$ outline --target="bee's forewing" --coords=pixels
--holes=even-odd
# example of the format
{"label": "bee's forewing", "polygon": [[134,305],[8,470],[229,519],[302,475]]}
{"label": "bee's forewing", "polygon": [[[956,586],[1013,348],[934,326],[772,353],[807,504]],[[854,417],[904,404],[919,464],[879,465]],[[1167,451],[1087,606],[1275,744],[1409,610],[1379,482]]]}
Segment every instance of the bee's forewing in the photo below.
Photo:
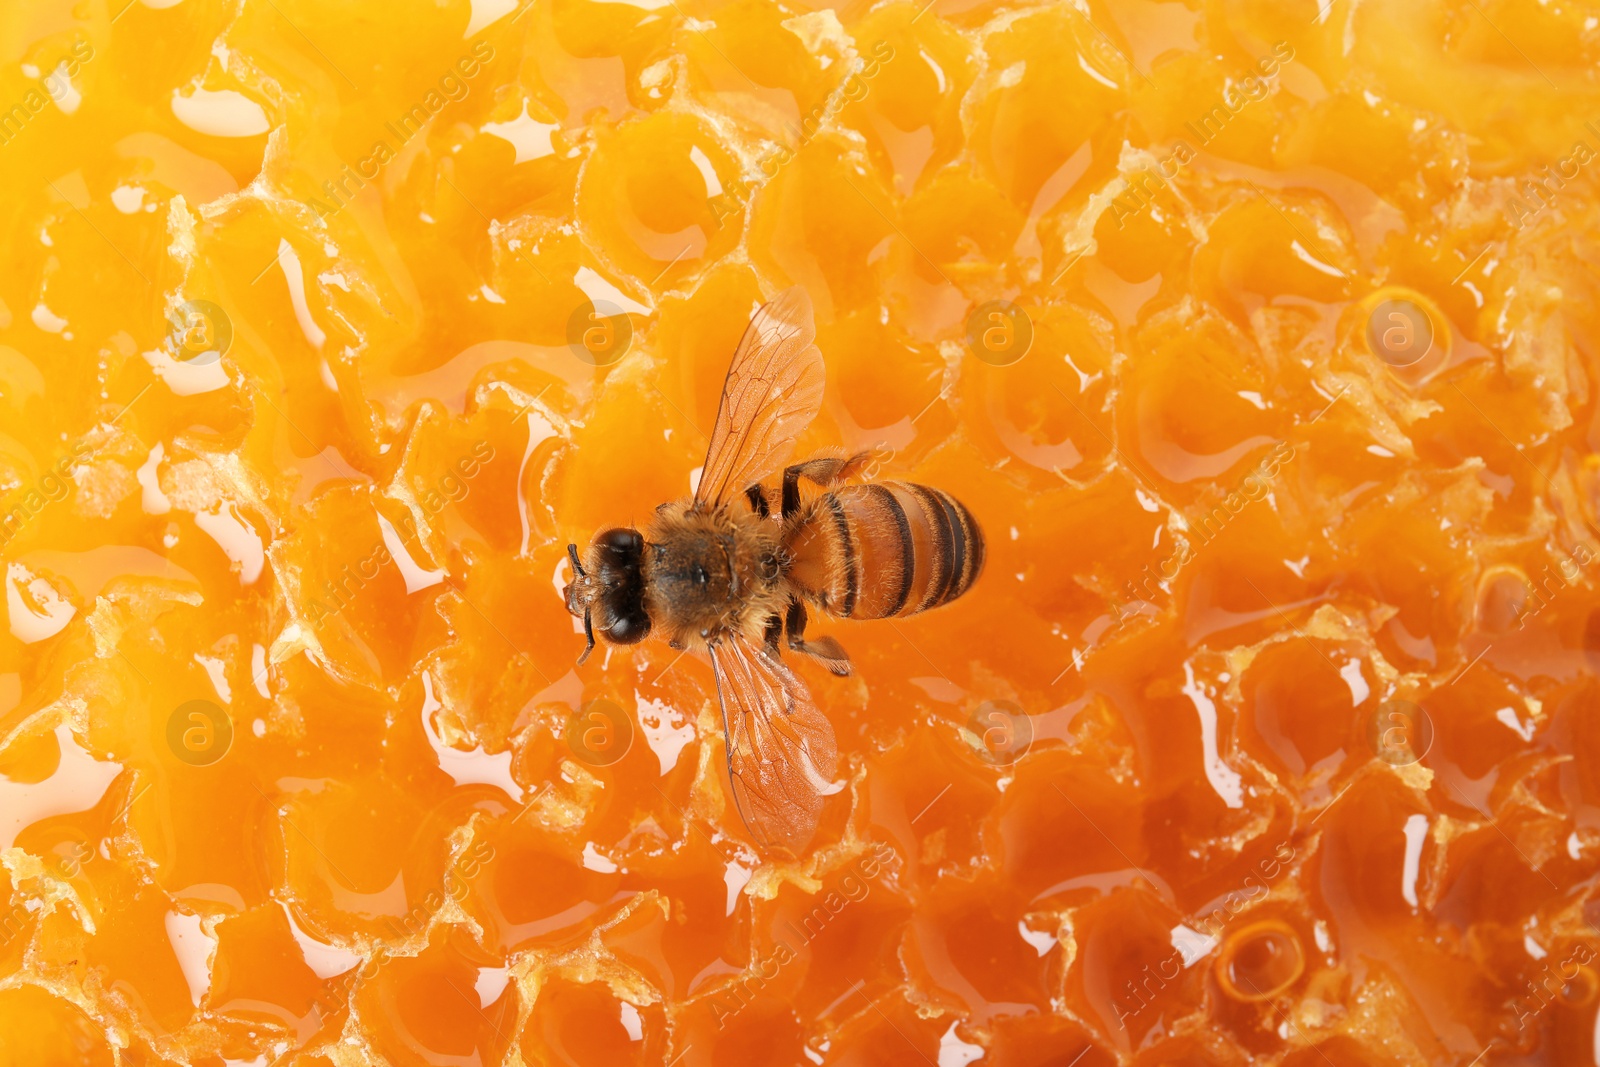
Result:
{"label": "bee's forewing", "polygon": [[710,507],[721,504],[777,471],[788,459],[795,441],[820,410],[825,380],[825,366],[816,345],[811,301],[803,288],[796,286],[781,293],[757,310],[735,351],[725,384],[695,500]]}
{"label": "bee's forewing", "polygon": [[713,643],[710,651],[723,715],[730,782],[735,803],[757,843],[767,849],[780,848],[799,853],[815,833],[825,797],[843,788],[833,780],[838,757],[832,726],[816,706],[802,680],[776,656],[736,635]]}

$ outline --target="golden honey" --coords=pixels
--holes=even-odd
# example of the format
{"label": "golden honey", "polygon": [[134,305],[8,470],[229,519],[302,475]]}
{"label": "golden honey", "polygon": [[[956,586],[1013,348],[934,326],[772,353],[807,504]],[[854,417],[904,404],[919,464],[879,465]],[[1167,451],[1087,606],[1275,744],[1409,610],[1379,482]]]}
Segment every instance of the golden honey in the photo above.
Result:
{"label": "golden honey", "polygon": [[[1596,413],[1600,7],[1529,0],[1137,0],[1013,6],[970,0],[806,8],[758,0],[440,0],[436,3],[174,0],[12,0],[0,13],[0,468],[0,1065],[1038,1065],[1582,1064],[1596,1062],[1600,756]],[[811,294],[829,390],[797,453],[878,448],[871,475],[936,485],[969,506],[988,535],[988,568],[966,597],[896,623],[811,623],[850,650],[852,678],[798,666],[839,737],[841,785],[808,852],[792,863],[759,854],[728,799],[720,718],[708,664],[650,643],[575,661],[584,640],[562,603],[567,547],[691,490],[731,353],[756,304],[794,283]]]}

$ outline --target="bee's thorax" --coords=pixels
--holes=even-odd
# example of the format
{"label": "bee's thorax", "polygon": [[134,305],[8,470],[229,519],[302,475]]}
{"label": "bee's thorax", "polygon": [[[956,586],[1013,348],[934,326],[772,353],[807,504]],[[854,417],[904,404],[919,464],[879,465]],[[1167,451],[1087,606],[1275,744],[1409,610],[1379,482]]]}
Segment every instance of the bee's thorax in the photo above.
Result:
{"label": "bee's thorax", "polygon": [[721,633],[740,633],[759,641],[770,617],[782,611],[787,601],[778,523],[752,513],[728,509],[697,510],[684,500],[661,510],[647,532],[648,545],[643,563],[647,607],[663,634],[679,645],[699,646]]}

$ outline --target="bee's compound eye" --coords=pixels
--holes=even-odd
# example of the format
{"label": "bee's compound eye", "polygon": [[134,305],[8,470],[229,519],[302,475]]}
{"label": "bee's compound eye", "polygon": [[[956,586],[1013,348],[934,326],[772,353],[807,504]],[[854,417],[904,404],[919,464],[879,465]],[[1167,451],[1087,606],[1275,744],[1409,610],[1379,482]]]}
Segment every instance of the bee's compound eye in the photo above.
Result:
{"label": "bee's compound eye", "polygon": [[603,532],[596,537],[595,544],[602,550],[617,559],[635,558],[642,550],[645,541],[639,531],[629,528],[614,528]]}
{"label": "bee's compound eye", "polygon": [[605,629],[605,635],[612,643],[625,645],[636,643],[644,639],[651,627],[650,615],[640,610],[612,617]]}

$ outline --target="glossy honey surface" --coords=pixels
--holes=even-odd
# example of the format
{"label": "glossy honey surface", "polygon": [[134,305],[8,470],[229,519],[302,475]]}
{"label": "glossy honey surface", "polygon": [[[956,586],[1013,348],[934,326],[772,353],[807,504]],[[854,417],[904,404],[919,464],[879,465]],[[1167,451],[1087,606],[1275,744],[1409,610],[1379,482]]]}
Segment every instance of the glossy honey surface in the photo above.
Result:
{"label": "glossy honey surface", "polygon": [[[1596,420],[1600,5],[1569,0],[1248,0],[786,4],[740,0],[6,0],[0,16],[0,1067],[47,1065],[1054,1065],[1593,1064],[1600,1046],[1600,725]],[[852,678],[797,665],[839,736],[841,784],[806,855],[786,863],[758,853],[730,804],[710,666],[651,643],[576,660],[583,637],[561,602],[566,547],[690,491],[731,351],[756,304],[791,283],[812,295],[829,391],[798,452],[879,447],[874,475],[936,485],[969,506],[988,536],[988,565],[969,594],[936,612],[886,623],[811,623],[851,652]]]}

